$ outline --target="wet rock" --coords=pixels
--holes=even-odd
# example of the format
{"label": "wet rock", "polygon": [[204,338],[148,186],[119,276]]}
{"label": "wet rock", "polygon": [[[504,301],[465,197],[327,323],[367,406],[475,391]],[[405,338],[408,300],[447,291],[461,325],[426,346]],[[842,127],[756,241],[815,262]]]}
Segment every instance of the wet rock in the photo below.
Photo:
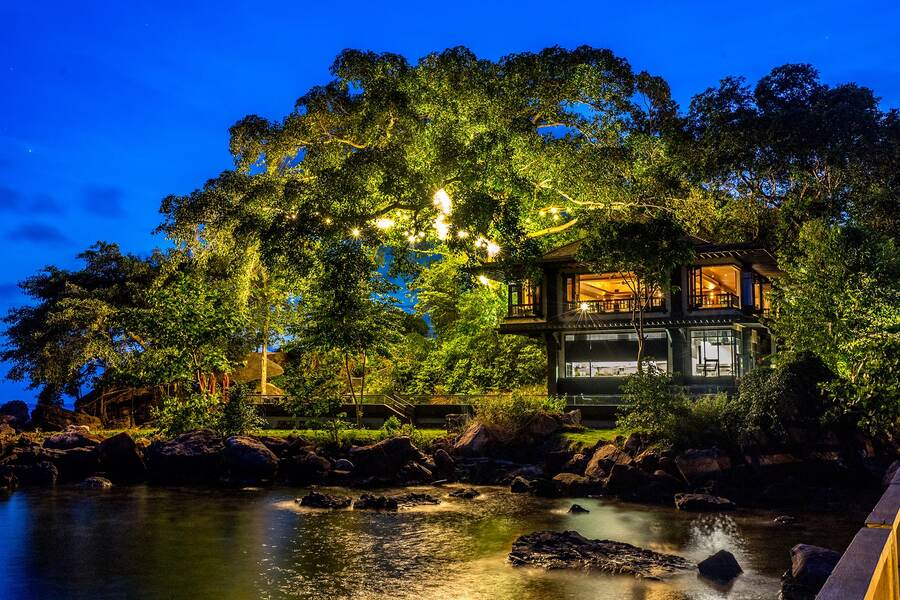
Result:
{"label": "wet rock", "polygon": [[256,439],[280,459],[285,458],[291,454],[292,442],[284,438],[269,436],[256,436]]}
{"label": "wet rock", "polygon": [[450,492],[449,495],[451,497],[465,499],[473,499],[480,496],[480,492],[472,488],[462,488]]}
{"label": "wet rock", "polygon": [[76,447],[65,451],[55,451],[48,457],[58,470],[58,481],[62,483],[80,481],[96,473],[100,468],[98,454],[95,448]]}
{"label": "wet rock", "polygon": [[13,418],[4,421],[11,427],[20,431],[25,428],[29,421],[29,410],[27,404],[20,400],[13,400],[3,403],[0,407],[0,416],[8,416]]}
{"label": "wet rock", "polygon": [[817,546],[805,544],[798,544],[791,549],[791,576],[794,582],[816,593],[820,590],[841,558],[841,554],[836,551]]}
{"label": "wet rock", "polygon": [[[563,468],[569,461],[574,454],[572,450],[565,449],[561,450],[555,450],[548,452],[544,455],[543,466],[543,475],[551,476],[563,471]],[[580,470],[577,474],[581,474]]]}
{"label": "wet rock", "polygon": [[639,468],[645,472],[652,473],[658,469],[659,463],[659,455],[657,449],[650,448],[639,453],[634,460],[634,464]]}
{"label": "wet rock", "polygon": [[630,433],[623,446],[626,451],[633,455],[637,455],[640,451],[643,445],[643,441],[639,433]]}
{"label": "wet rock", "polygon": [[412,461],[424,460],[424,456],[412,443],[408,437],[397,437],[384,440],[372,445],[351,448],[349,459],[355,466],[355,472],[360,475],[387,478],[395,476],[403,466]]}
{"label": "wet rock", "polygon": [[210,483],[219,481],[223,473],[222,452],[224,445],[220,437],[210,430],[197,430],[180,435],[169,441],[155,441],[147,448],[146,455],[148,474],[153,480],[166,483]]}
{"label": "wet rock", "polygon": [[79,411],[70,411],[59,406],[40,404],[35,407],[31,414],[30,426],[45,431],[63,431],[70,425],[84,425],[99,430],[102,426],[100,419]]}
{"label": "wet rock", "polygon": [[43,443],[43,447],[52,449],[67,450],[75,448],[92,448],[100,445],[100,439],[94,436],[78,431],[67,431],[47,438]]}
{"label": "wet rock", "polygon": [[546,498],[556,498],[560,496],[557,482],[553,480],[547,479],[542,477],[531,481],[530,484],[531,486],[530,493],[536,496]]}
{"label": "wet rock", "polygon": [[532,440],[543,440],[556,432],[560,429],[560,422],[549,414],[539,413],[533,416],[523,428],[520,435]]}
{"label": "wet rock", "polygon": [[606,481],[605,487],[606,493],[629,496],[643,486],[648,483],[650,476],[639,469],[629,464],[614,464]]}
{"label": "wet rock", "polygon": [[117,483],[134,483],[142,481],[146,474],[146,467],[142,453],[133,438],[125,431],[102,441],[97,448],[98,455],[101,468],[111,480]]}
{"label": "wet rock", "polygon": [[350,497],[320,493],[322,492],[312,491],[298,500],[299,504],[304,507],[326,509],[341,509],[349,507],[352,501]]}
{"label": "wet rock", "polygon": [[307,448],[299,448],[297,454],[280,461],[279,470],[288,482],[299,485],[322,481],[327,478],[332,469],[331,462],[326,458],[319,455]]}
{"label": "wet rock", "polygon": [[773,519],[773,523],[778,526],[783,527],[791,527],[797,525],[797,519],[792,516],[782,515],[784,516],[779,516]]}
{"label": "wet rock", "polygon": [[27,486],[52,487],[56,484],[58,476],[58,471],[55,465],[48,461],[42,461],[34,464],[16,464],[0,467],[0,471],[13,475],[20,485]]}
{"label": "wet rock", "polygon": [[743,571],[739,565],[733,554],[725,550],[720,550],[698,563],[698,572],[704,577],[720,584],[727,584],[740,575]]}
{"label": "wet rock", "polygon": [[692,512],[714,512],[735,510],[736,505],[729,499],[709,494],[697,493],[680,493],[675,495],[674,499],[676,508],[680,510]]}
{"label": "wet rock", "polygon": [[676,466],[685,480],[690,483],[694,483],[718,477],[731,468],[731,460],[727,454],[716,448],[698,450],[694,449],[686,451],[675,458]]}
{"label": "wet rock", "polygon": [[401,468],[397,475],[397,480],[405,485],[416,483],[425,483],[433,480],[433,474],[427,467],[415,461],[411,461]]}
{"label": "wet rock", "polygon": [[589,510],[585,508],[578,504],[572,504],[567,512],[570,514],[586,514],[590,512]]}
{"label": "wet rock", "polygon": [[272,451],[261,442],[250,437],[238,436],[232,436],[225,440],[222,454],[227,478],[232,483],[238,485],[252,485],[274,481],[278,466],[278,458]]}
{"label": "wet rock", "polygon": [[6,454],[7,449],[12,448],[15,444],[18,438],[18,435],[15,429],[11,426],[5,423],[0,423],[0,457]]}
{"label": "wet rock", "polygon": [[352,472],[355,468],[352,462],[346,459],[338,459],[333,466],[334,470]]}
{"label": "wet rock", "polygon": [[435,474],[446,479],[451,479],[455,477],[456,471],[456,463],[449,453],[443,449],[437,449],[433,455],[433,460],[435,464]]}
{"label": "wet rock", "polygon": [[590,459],[585,469],[584,476],[600,479],[612,469],[613,465],[618,464],[627,465],[632,463],[632,458],[626,453],[613,444],[606,444],[596,450]]}
{"label": "wet rock", "polygon": [[379,510],[396,511],[399,507],[396,499],[383,496],[374,496],[370,494],[364,494],[353,502],[353,510]]}
{"label": "wet rock", "polygon": [[531,491],[531,482],[523,477],[521,476],[516,476],[512,481],[510,485],[510,491],[513,493],[527,493]]}
{"label": "wet rock", "polygon": [[605,540],[590,540],[573,531],[560,532],[544,531],[521,536],[514,543],[508,559],[513,566],[519,567],[526,566],[548,569],[568,569],[630,575],[640,578],[660,579],[691,567],[690,563],[681,557],[659,553],[620,542]]}
{"label": "wet rock", "polygon": [[483,456],[489,452],[497,443],[496,437],[485,425],[478,423],[473,423],[464,431],[456,442],[453,447],[453,451],[455,455],[472,457],[477,456]]}
{"label": "wet rock", "polygon": [[553,477],[557,495],[574,497],[585,496],[595,490],[596,484],[587,478],[573,473],[560,473]]}
{"label": "wet rock", "polygon": [[575,453],[560,469],[561,472],[580,474],[584,473],[587,465],[587,455],[580,453]]}
{"label": "wet rock", "polygon": [[410,492],[391,497],[402,507],[410,507],[424,505],[436,505],[440,504],[441,500],[427,493]]}
{"label": "wet rock", "polygon": [[580,409],[574,409],[564,413],[562,417],[562,425],[570,427],[580,427],[582,424],[582,414]]}
{"label": "wet rock", "polygon": [[111,481],[103,477],[95,476],[84,479],[78,486],[83,489],[94,490],[104,490],[111,489],[113,485]]}

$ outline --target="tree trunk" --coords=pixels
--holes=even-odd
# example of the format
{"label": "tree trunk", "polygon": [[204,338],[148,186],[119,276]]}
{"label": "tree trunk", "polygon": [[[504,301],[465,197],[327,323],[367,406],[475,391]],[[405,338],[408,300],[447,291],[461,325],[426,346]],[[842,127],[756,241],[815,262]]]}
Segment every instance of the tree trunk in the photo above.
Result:
{"label": "tree trunk", "polygon": [[351,395],[352,400],[355,406],[357,428],[362,426],[362,417],[361,398],[358,402],[357,400],[352,380],[352,374],[350,369],[348,356],[344,353],[345,370]]}

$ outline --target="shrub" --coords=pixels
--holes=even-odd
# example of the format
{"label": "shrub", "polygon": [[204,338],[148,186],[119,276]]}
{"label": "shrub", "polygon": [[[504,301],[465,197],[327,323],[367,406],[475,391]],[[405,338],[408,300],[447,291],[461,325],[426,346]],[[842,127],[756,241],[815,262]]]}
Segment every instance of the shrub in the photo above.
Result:
{"label": "shrub", "polygon": [[218,420],[214,427],[218,431],[224,436],[245,435],[261,428],[266,424],[265,419],[260,416],[249,394],[249,388],[245,385],[237,385],[230,389],[228,399],[221,408]]}
{"label": "shrub", "polygon": [[481,397],[474,402],[475,418],[481,423],[487,426],[512,433],[520,429],[525,425],[537,414],[562,414],[565,407],[565,398],[542,395],[532,395],[519,390],[507,394],[487,395]]}
{"label": "shrub", "polygon": [[215,429],[217,424],[220,401],[218,394],[196,393],[184,398],[169,396],[163,398],[160,407],[152,409],[152,416],[156,422],[156,428],[159,433],[166,436],[174,436],[189,431],[202,428]]}
{"label": "shrub", "polygon": [[617,413],[617,427],[644,433],[652,437],[674,442],[675,433],[680,421],[687,419],[690,413],[691,400],[681,387],[675,385],[668,374],[645,371],[630,376],[622,386],[623,404]]}

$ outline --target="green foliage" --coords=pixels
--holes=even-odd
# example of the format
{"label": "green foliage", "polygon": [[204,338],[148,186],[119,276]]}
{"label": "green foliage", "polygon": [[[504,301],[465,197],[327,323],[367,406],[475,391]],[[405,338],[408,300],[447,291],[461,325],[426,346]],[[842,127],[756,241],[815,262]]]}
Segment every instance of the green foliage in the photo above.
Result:
{"label": "green foliage", "polygon": [[894,240],[878,236],[873,231],[852,226],[838,226],[812,221],[800,228],[798,253],[783,255],[781,264],[786,274],[777,282],[776,295],[777,318],[772,326],[790,351],[813,351],[838,378],[827,386],[836,402],[831,416],[850,418],[873,433],[896,433],[900,419],[900,388],[898,384],[898,348],[900,344],[900,252]]}
{"label": "green foliage", "polygon": [[230,388],[227,400],[221,405],[221,412],[214,429],[224,436],[247,435],[262,428],[266,425],[266,421],[259,413],[250,395],[248,385],[240,385]]}
{"label": "green foliage", "polygon": [[196,393],[183,398],[168,396],[163,397],[160,407],[154,408],[152,414],[157,431],[162,435],[170,437],[198,429],[210,429],[215,430],[219,422],[219,413],[221,409],[221,399],[218,394]]}
{"label": "green foliage", "polygon": [[681,387],[676,386],[668,374],[643,371],[630,376],[622,386],[623,404],[620,408],[617,417],[617,427],[647,434],[671,442],[678,441],[680,427],[690,414],[691,400]]}
{"label": "green foliage", "polygon": [[565,407],[565,398],[542,395],[530,395],[522,391],[515,391],[509,394],[493,394],[480,397],[474,402],[475,418],[481,423],[496,430],[514,433],[522,428],[534,417],[541,414],[561,415]]}

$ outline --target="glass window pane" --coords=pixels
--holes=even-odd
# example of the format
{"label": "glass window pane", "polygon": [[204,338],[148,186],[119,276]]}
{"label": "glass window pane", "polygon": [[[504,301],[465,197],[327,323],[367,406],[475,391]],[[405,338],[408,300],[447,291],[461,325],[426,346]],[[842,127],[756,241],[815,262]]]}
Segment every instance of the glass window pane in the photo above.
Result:
{"label": "glass window pane", "polygon": [[[637,372],[637,336],[633,333],[585,334],[565,335],[564,346],[566,366],[566,377],[623,377]],[[651,332],[645,335],[644,360],[650,362],[661,372],[668,372],[668,339],[665,332]]]}

